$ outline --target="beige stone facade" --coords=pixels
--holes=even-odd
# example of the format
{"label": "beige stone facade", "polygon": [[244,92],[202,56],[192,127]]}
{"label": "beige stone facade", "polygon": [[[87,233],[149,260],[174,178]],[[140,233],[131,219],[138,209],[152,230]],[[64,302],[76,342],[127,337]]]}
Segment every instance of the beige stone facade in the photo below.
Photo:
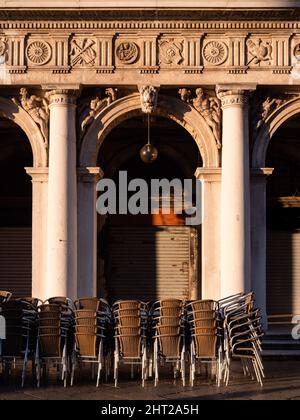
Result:
{"label": "beige stone facade", "polygon": [[[268,165],[268,150],[274,136],[287,122],[296,118],[300,111],[300,9],[297,1],[272,1],[269,7],[264,6],[269,2],[218,1],[208,2],[186,1],[184,9],[179,1],[143,1],[143,10],[137,1],[100,2],[82,1],[46,1],[43,7],[33,1],[24,2],[0,0],[0,119],[11,121],[23,130],[31,145],[33,164],[25,169],[32,179],[32,294],[46,300],[51,295],[66,295],[73,297],[96,294],[100,276],[99,249],[105,246],[98,236],[100,223],[96,214],[96,182],[109,171],[102,168],[101,153],[117,127],[143,117],[140,86],[152,86],[158,90],[158,102],[154,117],[170,121],[185,130],[194,141],[202,162],[194,176],[202,181],[203,214],[204,218],[197,258],[201,262],[195,291],[189,297],[218,298],[253,289],[266,321],[267,307],[267,260],[266,181],[273,171]],[[175,146],[178,162],[190,159]],[[298,311],[299,304],[296,297],[292,297],[294,304],[293,314]],[[117,150],[113,138],[111,150]],[[298,293],[297,287],[289,293]],[[165,148],[172,148],[172,141]]]}

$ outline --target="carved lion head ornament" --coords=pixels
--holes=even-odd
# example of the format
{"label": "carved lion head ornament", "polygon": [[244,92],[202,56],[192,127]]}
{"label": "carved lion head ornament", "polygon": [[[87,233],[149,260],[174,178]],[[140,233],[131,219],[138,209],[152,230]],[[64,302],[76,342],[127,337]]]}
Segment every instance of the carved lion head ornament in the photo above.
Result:
{"label": "carved lion head ornament", "polygon": [[139,87],[139,89],[140,94],[141,98],[141,107],[143,112],[147,114],[151,114],[152,113],[156,110],[158,101],[158,93],[159,89],[157,87],[151,86],[143,86]]}

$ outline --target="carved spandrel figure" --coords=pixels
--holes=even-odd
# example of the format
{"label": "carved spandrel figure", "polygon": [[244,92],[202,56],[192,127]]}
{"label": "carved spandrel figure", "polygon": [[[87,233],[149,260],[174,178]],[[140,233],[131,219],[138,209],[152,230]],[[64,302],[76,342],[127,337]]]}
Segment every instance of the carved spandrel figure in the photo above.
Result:
{"label": "carved spandrel figure", "polygon": [[191,103],[191,96],[192,94],[190,90],[186,88],[183,88],[178,91],[178,92],[180,96],[182,101],[186,103]]}
{"label": "carved spandrel figure", "polygon": [[107,106],[114,102],[117,98],[117,89],[107,88],[105,92],[106,97],[102,99],[98,95],[90,101],[87,113],[83,111],[81,117],[82,121],[80,127],[81,125],[81,138],[83,138],[86,133],[88,128],[98,116],[99,112]]}
{"label": "carved spandrel figure", "polygon": [[275,98],[271,99],[270,97],[266,97],[268,98],[263,102],[262,107],[262,112],[261,117],[258,122],[257,125],[257,130],[259,130],[268,117],[272,112],[283,104],[284,100]]}
{"label": "carved spandrel figure", "polygon": [[158,97],[158,88],[153,86],[143,86],[139,88],[141,99],[141,103],[142,111],[147,114],[150,114],[155,111],[157,107]]}
{"label": "carved spandrel figure", "polygon": [[46,143],[48,145],[49,127],[49,110],[48,101],[46,97],[45,98],[39,97],[35,95],[29,95],[28,88],[21,88],[20,93],[20,102],[22,107],[31,117],[39,127]]}
{"label": "carved spandrel figure", "polygon": [[217,144],[218,148],[221,148],[221,108],[220,103],[217,98],[211,97],[207,97],[204,92],[202,88],[198,88],[195,93],[196,93],[196,98],[193,99],[193,105],[196,110],[200,113],[207,123],[212,130]]}

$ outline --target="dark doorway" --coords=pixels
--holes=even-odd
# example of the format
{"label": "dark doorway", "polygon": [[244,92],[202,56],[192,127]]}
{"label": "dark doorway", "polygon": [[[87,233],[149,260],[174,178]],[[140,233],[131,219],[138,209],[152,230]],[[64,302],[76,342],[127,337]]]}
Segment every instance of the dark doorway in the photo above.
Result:
{"label": "dark doorway", "polygon": [[[191,283],[196,284],[200,292],[200,283],[198,262],[201,258],[191,258],[200,247],[200,229],[185,227],[185,218],[172,212],[168,215],[122,215],[108,216],[105,221],[99,220],[98,266],[99,294],[106,294],[109,300],[134,298],[149,301],[168,296],[189,299]],[[188,133],[174,122],[161,118],[154,118],[151,123],[152,127],[152,142],[157,147],[159,154],[157,161],[150,165],[143,163],[139,156],[139,151],[146,142],[147,131],[146,121],[142,116],[125,122],[111,133],[105,141],[100,151],[99,163],[109,177],[115,180],[118,186],[120,171],[127,171],[128,181],[138,178],[147,181],[150,194],[151,179],[166,179],[170,181],[174,179],[193,179],[196,168],[203,165],[198,149],[194,141]]]}
{"label": "dark doorway", "polygon": [[16,296],[30,296],[32,288],[32,252],[31,248],[32,240],[32,189],[30,177],[25,172],[25,167],[32,167],[33,163],[31,147],[29,142],[25,134],[17,125],[10,121],[0,118],[0,289],[10,291]]}

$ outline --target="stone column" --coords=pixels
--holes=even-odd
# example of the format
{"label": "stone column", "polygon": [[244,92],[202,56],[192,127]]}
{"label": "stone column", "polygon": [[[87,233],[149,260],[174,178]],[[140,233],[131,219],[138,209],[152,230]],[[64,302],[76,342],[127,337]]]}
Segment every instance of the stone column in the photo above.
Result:
{"label": "stone column", "polygon": [[26,172],[32,179],[32,296],[43,300],[46,299],[46,248],[47,226],[48,176],[48,168],[25,168]]}
{"label": "stone column", "polygon": [[77,90],[55,90],[50,93],[50,127],[49,158],[49,169],[47,239],[47,278],[46,291],[47,297],[56,296],[66,296],[72,298],[77,298],[77,185],[76,162],[76,102]]}
{"label": "stone column", "polygon": [[251,273],[252,281],[252,288],[255,293],[256,299],[256,305],[261,309],[263,318],[263,324],[266,331],[268,326],[267,313],[267,290],[266,267],[267,262],[266,259],[267,248],[266,237],[266,192],[267,178],[273,173],[273,169],[270,168],[252,169],[251,186],[251,237],[252,267]]}
{"label": "stone column", "polygon": [[99,167],[88,168],[77,168],[78,184],[78,297],[90,297],[97,296],[97,220],[96,201],[97,197],[96,188],[97,183],[103,175],[102,171]]}
{"label": "stone column", "polygon": [[202,231],[202,299],[210,299],[219,300],[221,296],[220,271],[220,212],[221,190],[221,168],[198,168],[195,174],[196,178],[202,181],[202,219],[203,217]]}
{"label": "stone column", "polygon": [[246,90],[219,88],[219,97],[222,101],[223,119],[222,160],[221,214],[221,296],[225,297],[242,292],[249,292],[251,288],[251,275],[250,219],[250,178],[249,145],[249,124],[248,95]]}

